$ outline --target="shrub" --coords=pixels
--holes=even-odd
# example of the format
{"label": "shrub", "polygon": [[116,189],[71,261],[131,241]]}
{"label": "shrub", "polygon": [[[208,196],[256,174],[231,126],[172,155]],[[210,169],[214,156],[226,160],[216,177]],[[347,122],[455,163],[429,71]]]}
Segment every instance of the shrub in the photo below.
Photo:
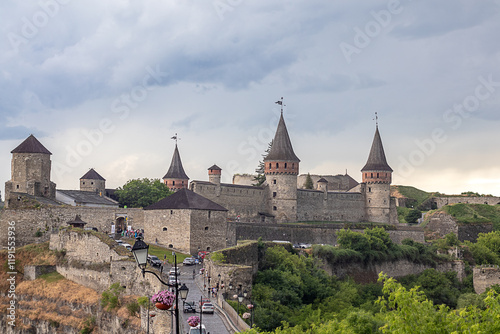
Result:
{"label": "shrub", "polygon": [[119,283],[113,283],[107,290],[102,293],[101,301],[101,305],[103,308],[107,308],[108,310],[112,310],[118,308],[120,305],[120,295],[124,290],[123,286],[122,288]]}

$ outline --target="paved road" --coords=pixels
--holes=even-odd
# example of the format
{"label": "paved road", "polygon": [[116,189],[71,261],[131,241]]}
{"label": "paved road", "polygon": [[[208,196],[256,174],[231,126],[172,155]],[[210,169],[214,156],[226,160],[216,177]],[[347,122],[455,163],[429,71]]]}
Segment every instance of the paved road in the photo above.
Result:
{"label": "paved road", "polygon": [[[202,278],[198,275],[201,265],[185,266],[179,265],[181,272],[181,277],[180,282],[186,285],[189,289],[189,293],[186,301],[195,301],[197,305],[199,305],[200,297],[207,297],[207,291],[203,294],[193,278],[193,268],[199,281]],[[201,318],[202,324],[206,326],[207,334],[231,334],[235,332],[231,331],[228,331],[222,318],[222,317],[217,310],[214,314],[208,314],[204,313]],[[182,333],[188,333],[189,327],[187,324],[187,318],[195,314],[191,313],[186,313],[180,312],[181,315],[181,322],[184,326],[184,330],[181,330]],[[180,311],[184,308],[180,305],[179,305]],[[216,299],[212,299],[214,304]],[[196,315],[201,316],[198,312]],[[199,306],[197,310],[199,313]]]}

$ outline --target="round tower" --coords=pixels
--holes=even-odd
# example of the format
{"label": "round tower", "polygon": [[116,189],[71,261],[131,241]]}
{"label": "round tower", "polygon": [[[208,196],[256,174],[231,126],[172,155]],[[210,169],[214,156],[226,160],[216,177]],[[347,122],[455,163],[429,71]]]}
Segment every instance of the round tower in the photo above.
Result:
{"label": "round tower", "polygon": [[297,221],[297,178],[299,171],[299,158],[295,155],[284,120],[282,111],[275,136],[270,150],[268,154],[264,159],[266,180],[269,188],[269,213],[274,216],[278,222]]}
{"label": "round tower", "polygon": [[183,168],[178,148],[176,143],[170,167],[169,169],[163,178],[164,183],[167,185],[170,190],[176,191],[184,188],[188,189],[189,178],[186,174]]}
{"label": "round tower", "polygon": [[322,177],[317,181],[317,190],[324,191],[322,192],[327,192],[328,190],[328,181]]}
{"label": "round tower", "polygon": [[375,134],[367,163],[362,169],[362,191],[365,196],[366,220],[372,222],[391,223],[390,200],[390,186],[392,179],[392,168],[388,165],[377,125]]}
{"label": "round tower", "polygon": [[220,185],[221,181],[221,173],[222,169],[216,165],[214,163],[214,165],[209,168],[208,167],[209,182],[218,185]]}

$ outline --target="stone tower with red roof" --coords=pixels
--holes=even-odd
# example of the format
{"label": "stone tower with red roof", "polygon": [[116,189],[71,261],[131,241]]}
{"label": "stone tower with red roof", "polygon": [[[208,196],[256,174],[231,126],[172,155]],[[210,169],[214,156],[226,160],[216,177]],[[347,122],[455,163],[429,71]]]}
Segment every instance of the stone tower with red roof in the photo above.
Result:
{"label": "stone tower with red roof", "polygon": [[394,220],[391,217],[391,209],[390,186],[392,178],[392,169],[387,162],[379,130],[377,125],[369,156],[366,165],[361,169],[362,175],[362,191],[365,195],[366,220],[373,222],[389,222]]}
{"label": "stone tower with red roof", "polygon": [[276,221],[280,222],[293,221],[297,221],[297,178],[299,170],[300,159],[295,155],[283,116],[283,111],[282,109],[280,118],[270,151],[264,160],[266,180],[269,188],[269,204],[268,212],[275,217]]}
{"label": "stone tower with red roof", "polygon": [[11,179],[5,183],[5,189],[6,207],[9,207],[9,201],[18,197],[14,194],[26,194],[38,197],[44,197],[55,200],[56,184],[50,181],[51,167],[51,161],[50,156],[52,153],[45,148],[38,140],[35,136],[31,135],[12,151],[11,170]]}
{"label": "stone tower with red roof", "polygon": [[178,148],[176,143],[170,167],[169,169],[163,178],[164,183],[167,185],[170,190],[176,191],[184,188],[188,189],[189,178],[185,172],[182,164]]}

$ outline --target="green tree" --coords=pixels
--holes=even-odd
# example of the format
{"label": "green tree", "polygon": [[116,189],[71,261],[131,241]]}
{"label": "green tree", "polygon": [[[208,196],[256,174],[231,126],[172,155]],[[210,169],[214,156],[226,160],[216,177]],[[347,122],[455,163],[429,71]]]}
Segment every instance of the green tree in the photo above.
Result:
{"label": "green tree", "polygon": [[119,187],[115,192],[119,200],[119,202],[122,207],[126,206],[135,208],[148,206],[172,194],[168,187],[158,179],[152,179],[145,178],[141,179],[129,180],[123,187]]}
{"label": "green tree", "polygon": [[254,182],[253,186],[262,186],[266,180],[265,171],[265,165],[264,160],[267,156],[269,153],[273,143],[273,139],[268,145],[268,147],[265,152],[262,156],[263,158],[259,163],[258,168],[254,171],[258,174],[254,177],[255,184]]}
{"label": "green tree", "polygon": [[313,189],[313,181],[309,173],[308,173],[304,184],[304,188],[307,189]]}
{"label": "green tree", "polygon": [[405,220],[410,224],[416,224],[421,217],[422,216],[422,212],[421,211],[417,209],[413,209],[406,215]]}

